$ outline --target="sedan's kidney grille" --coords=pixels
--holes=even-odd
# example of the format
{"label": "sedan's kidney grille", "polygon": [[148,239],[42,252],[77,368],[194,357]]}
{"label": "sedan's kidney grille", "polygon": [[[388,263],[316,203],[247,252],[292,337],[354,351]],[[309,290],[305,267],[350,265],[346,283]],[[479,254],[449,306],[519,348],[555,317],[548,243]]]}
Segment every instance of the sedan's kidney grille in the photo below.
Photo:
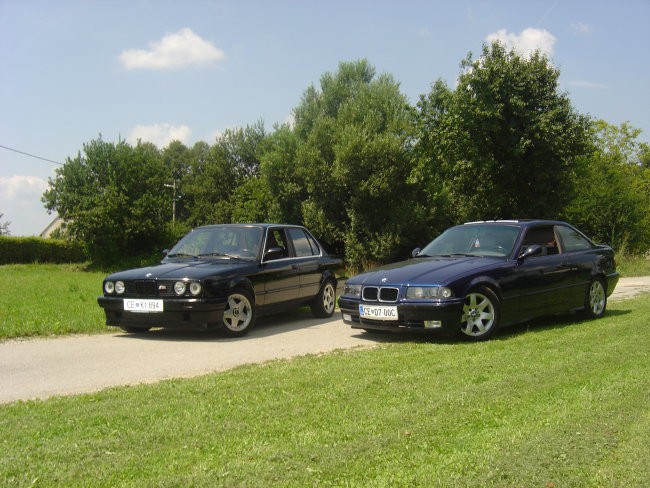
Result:
{"label": "sedan's kidney grille", "polygon": [[131,297],[145,298],[150,297],[168,297],[175,296],[173,288],[174,284],[173,282],[169,282],[153,280],[136,280],[125,282],[125,289],[126,287],[125,295]]}
{"label": "sedan's kidney grille", "polygon": [[362,295],[362,299],[365,301],[394,302],[398,300],[399,293],[399,289],[394,287],[379,287],[369,286],[363,288]]}

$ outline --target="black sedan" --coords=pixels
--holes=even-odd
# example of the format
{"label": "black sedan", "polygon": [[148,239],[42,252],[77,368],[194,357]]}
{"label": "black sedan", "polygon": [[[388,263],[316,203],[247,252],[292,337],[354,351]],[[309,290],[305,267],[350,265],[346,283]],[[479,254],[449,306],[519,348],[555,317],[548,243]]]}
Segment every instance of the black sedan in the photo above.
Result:
{"label": "black sedan", "polygon": [[439,330],[475,340],[486,340],[501,326],[518,323],[544,315],[579,310],[592,318],[601,317],[605,312],[607,300],[619,280],[611,247],[596,244],[575,228],[564,222],[554,221],[530,220],[477,222],[456,226],[447,230],[422,249],[414,249],[412,259],[382,267],[357,275],[347,281],[339,303],[344,322],[355,328],[369,330]]}
{"label": "black sedan", "polygon": [[315,317],[328,317],[333,314],[342,260],[329,256],[307,229],[299,226],[267,224],[201,226],[191,231],[173,247],[159,265],[113,273],[103,281],[103,294],[97,301],[105,312],[107,325],[120,327],[127,332],[144,332],[153,327],[212,329],[221,329],[229,336],[243,336],[253,327],[257,315],[279,311],[308,304]]}

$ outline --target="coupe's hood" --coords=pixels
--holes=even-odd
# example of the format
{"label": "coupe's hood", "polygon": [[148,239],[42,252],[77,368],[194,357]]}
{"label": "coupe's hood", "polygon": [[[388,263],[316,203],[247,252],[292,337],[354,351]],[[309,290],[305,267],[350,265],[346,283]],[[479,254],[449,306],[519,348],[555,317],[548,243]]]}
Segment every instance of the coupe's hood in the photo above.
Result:
{"label": "coupe's hood", "polygon": [[122,271],[110,275],[105,279],[112,280],[164,279],[201,279],[210,276],[218,275],[227,276],[248,268],[254,268],[258,264],[251,262],[242,262],[234,260],[185,260],[177,262],[168,262],[153,266]]}
{"label": "coupe's hood", "polygon": [[392,285],[411,284],[434,285],[444,285],[487,266],[492,266],[498,262],[503,261],[503,258],[483,257],[431,257],[429,258],[417,258],[391,264],[358,275],[348,280],[352,284],[375,285]]}

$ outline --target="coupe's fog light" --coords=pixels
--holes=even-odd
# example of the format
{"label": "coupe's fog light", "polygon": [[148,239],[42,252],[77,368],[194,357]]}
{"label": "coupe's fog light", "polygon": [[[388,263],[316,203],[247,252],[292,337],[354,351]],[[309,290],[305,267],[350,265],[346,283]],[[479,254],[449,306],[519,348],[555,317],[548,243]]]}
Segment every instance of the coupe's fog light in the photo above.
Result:
{"label": "coupe's fog light", "polygon": [[442,322],[440,321],[424,321],[424,324],[425,328],[441,328],[442,326]]}
{"label": "coupe's fog light", "polygon": [[202,288],[200,283],[196,282],[192,282],[189,287],[190,293],[195,296],[200,294]]}
{"label": "coupe's fog light", "polygon": [[104,291],[108,294],[110,294],[114,293],[115,289],[114,283],[109,281],[106,281],[104,285]]}
{"label": "coupe's fog light", "polygon": [[350,321],[351,323],[352,319],[352,318],[350,314],[343,314],[343,320],[346,321]]}
{"label": "coupe's fog light", "polygon": [[179,296],[184,294],[186,290],[186,284],[183,282],[179,282],[181,281],[174,283],[174,292]]}
{"label": "coupe's fog light", "polygon": [[121,281],[117,281],[115,284],[115,290],[117,294],[123,294],[125,291],[125,286],[123,282]]}

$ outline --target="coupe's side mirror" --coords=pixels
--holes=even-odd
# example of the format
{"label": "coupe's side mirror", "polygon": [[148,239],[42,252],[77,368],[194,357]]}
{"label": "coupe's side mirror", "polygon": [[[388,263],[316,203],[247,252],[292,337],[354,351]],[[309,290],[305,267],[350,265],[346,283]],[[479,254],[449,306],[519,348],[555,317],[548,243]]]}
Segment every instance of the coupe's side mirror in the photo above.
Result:
{"label": "coupe's side mirror", "polygon": [[414,248],[411,254],[413,258],[417,257],[421,251],[421,249],[419,248]]}
{"label": "coupe's side mirror", "polygon": [[280,247],[271,247],[266,251],[264,255],[264,259],[265,261],[274,260],[283,257],[284,253],[284,248]]}
{"label": "coupe's side mirror", "polygon": [[532,244],[534,245],[530,245],[523,250],[521,252],[519,255],[519,259],[525,259],[529,257],[540,255],[541,255],[543,250],[541,245],[536,244]]}
{"label": "coupe's side mirror", "polygon": [[163,250],[162,251],[163,257],[167,257],[168,254],[170,250],[169,249],[165,249]]}

